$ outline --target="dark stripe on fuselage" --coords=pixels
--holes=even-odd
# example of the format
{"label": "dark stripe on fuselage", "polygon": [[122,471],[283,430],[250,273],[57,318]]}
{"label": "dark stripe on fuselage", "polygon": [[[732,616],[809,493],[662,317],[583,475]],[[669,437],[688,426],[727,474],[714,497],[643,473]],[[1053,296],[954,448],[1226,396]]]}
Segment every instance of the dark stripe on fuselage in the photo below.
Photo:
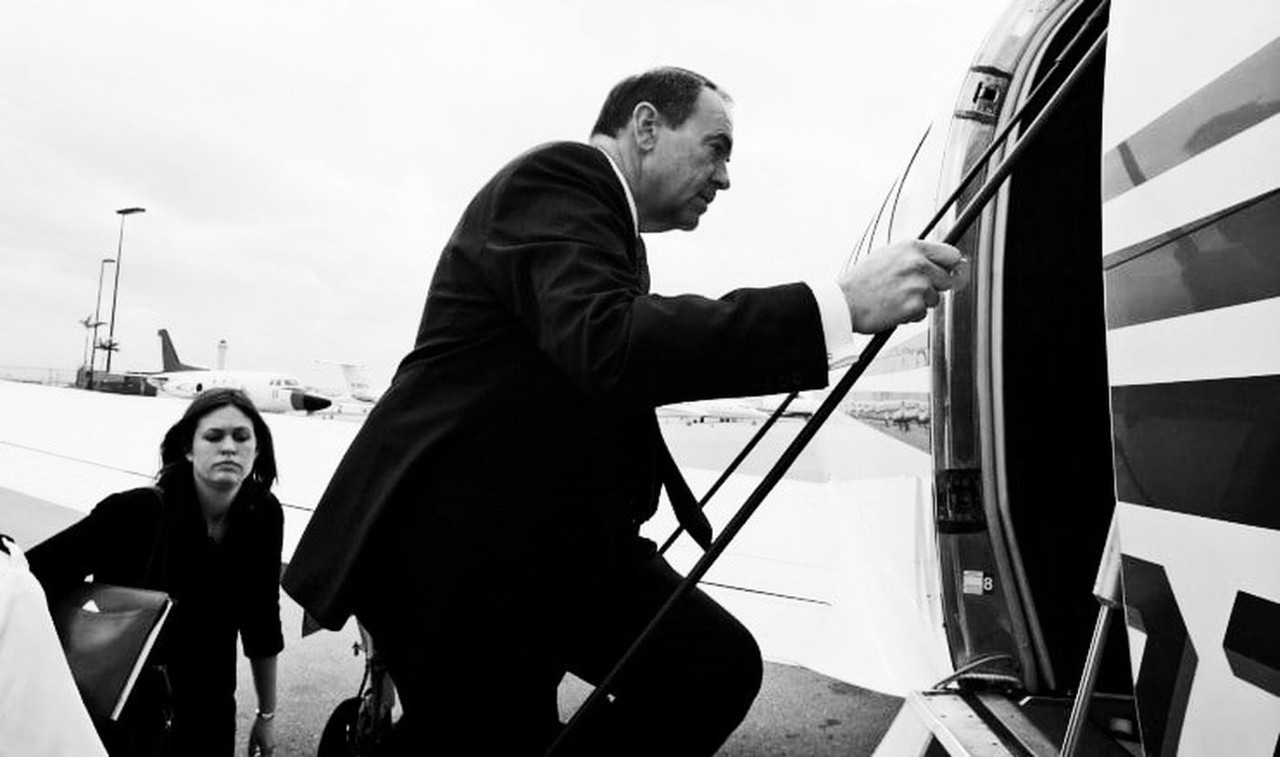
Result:
{"label": "dark stripe on fuselage", "polygon": [[1112,329],[1280,296],[1280,190],[1274,190],[1105,257],[1103,263],[1106,288],[1106,312],[1108,328]]}
{"label": "dark stripe on fuselage", "polygon": [[1190,636],[1164,566],[1124,554],[1121,558],[1122,579],[1127,625],[1147,636],[1138,665],[1134,689],[1144,754],[1162,757],[1177,753],[1199,655]]}
{"label": "dark stripe on fuselage", "polygon": [[[1280,375],[1159,384],[1111,387],[1117,493],[1120,501],[1253,526],[1280,530],[1280,507],[1276,506],[1276,492],[1280,490]],[[1194,347],[1188,344],[1187,360],[1195,360]]]}
{"label": "dark stripe on fuselage", "polygon": [[1222,646],[1235,676],[1256,686],[1276,697],[1280,697],[1280,604],[1246,592],[1238,591],[1233,606]]}
{"label": "dark stripe on fuselage", "polygon": [[1277,38],[1169,110],[1103,156],[1103,201],[1109,200],[1256,125],[1280,112],[1280,42]]}

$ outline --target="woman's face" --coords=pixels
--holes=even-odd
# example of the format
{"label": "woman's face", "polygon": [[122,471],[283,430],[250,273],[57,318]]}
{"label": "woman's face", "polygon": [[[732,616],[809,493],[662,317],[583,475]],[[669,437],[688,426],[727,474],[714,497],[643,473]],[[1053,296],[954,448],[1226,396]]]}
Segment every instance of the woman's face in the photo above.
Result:
{"label": "woman's face", "polygon": [[238,487],[251,472],[257,455],[257,442],[252,422],[246,414],[232,405],[225,405],[201,417],[196,427],[191,449],[186,458],[191,461],[196,481],[216,489],[232,489]]}

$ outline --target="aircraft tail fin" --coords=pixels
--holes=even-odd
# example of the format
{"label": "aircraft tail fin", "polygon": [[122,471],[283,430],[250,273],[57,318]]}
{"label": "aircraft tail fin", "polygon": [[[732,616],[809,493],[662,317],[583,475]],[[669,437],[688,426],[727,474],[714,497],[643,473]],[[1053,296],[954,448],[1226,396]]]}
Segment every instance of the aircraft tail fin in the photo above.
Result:
{"label": "aircraft tail fin", "polygon": [[161,342],[162,362],[163,372],[169,372],[189,370],[200,370],[199,368],[182,363],[179,359],[166,328],[158,331]]}
{"label": "aircraft tail fin", "polygon": [[376,401],[377,397],[372,388],[363,365],[348,363],[340,363],[349,394],[356,399],[367,401]]}

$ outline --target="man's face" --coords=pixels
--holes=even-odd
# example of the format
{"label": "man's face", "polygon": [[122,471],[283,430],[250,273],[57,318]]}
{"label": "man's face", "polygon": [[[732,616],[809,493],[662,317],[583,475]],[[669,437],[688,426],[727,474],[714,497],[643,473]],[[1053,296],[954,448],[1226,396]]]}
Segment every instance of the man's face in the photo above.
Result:
{"label": "man's face", "polygon": [[674,129],[659,124],[654,148],[642,164],[641,190],[636,197],[643,231],[656,232],[675,228],[693,230],[719,190],[729,189],[727,166],[732,147],[732,120],[726,103],[717,92],[703,88],[692,115],[679,127]]}

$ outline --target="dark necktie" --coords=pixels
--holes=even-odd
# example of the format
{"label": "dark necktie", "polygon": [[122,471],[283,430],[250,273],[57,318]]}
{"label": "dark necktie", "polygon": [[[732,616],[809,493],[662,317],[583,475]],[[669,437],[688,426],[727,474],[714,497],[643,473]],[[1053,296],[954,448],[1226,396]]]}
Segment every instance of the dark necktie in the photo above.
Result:
{"label": "dark necktie", "polygon": [[[671,455],[655,418],[653,425],[661,480],[680,525],[704,551],[709,548],[712,540],[712,529],[709,522]],[[641,294],[647,294],[651,285],[644,240],[637,234],[635,241],[636,268]]]}
{"label": "dark necktie", "polygon": [[649,294],[651,280],[647,263],[647,255],[644,241],[638,234],[635,238],[636,245],[635,250],[636,261],[635,262],[640,290],[642,294]]}
{"label": "dark necktie", "polygon": [[661,479],[680,526],[685,530],[704,551],[709,549],[712,539],[712,528],[693,493],[680,472],[667,446],[655,419],[654,425]]}

